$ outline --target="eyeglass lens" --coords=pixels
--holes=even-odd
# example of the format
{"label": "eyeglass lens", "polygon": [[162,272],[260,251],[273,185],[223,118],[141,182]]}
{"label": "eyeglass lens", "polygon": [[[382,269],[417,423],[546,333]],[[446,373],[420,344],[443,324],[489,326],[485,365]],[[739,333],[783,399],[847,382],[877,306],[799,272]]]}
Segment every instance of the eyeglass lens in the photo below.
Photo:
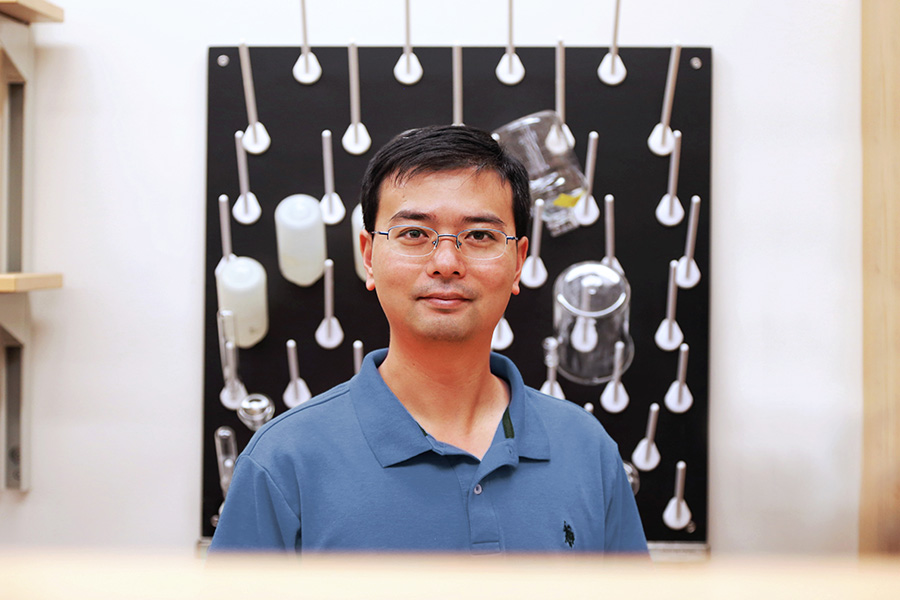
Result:
{"label": "eyeglass lens", "polygon": [[408,256],[426,256],[433,253],[440,238],[455,238],[457,247],[462,254],[468,258],[485,259],[497,258],[502,255],[507,244],[507,236],[501,231],[490,229],[468,229],[455,234],[439,234],[431,228],[418,226],[400,226],[389,228],[387,238],[393,250],[400,254]]}

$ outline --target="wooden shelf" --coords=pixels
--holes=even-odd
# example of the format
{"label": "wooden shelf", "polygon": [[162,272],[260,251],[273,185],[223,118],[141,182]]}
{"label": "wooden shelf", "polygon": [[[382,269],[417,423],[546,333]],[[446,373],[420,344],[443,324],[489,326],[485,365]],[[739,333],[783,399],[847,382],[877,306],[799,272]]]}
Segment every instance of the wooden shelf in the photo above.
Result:
{"label": "wooden shelf", "polygon": [[2,273],[0,276],[0,293],[16,293],[37,290],[61,288],[63,280],[62,274],[58,273]]}
{"label": "wooden shelf", "polygon": [[15,19],[25,23],[44,22],[62,22],[64,14],[63,9],[45,0],[0,0],[0,13],[4,14]]}
{"label": "wooden shelf", "polygon": [[108,553],[64,551],[42,553],[11,548],[0,553],[0,579],[3,583],[3,597],[25,600],[117,600],[136,596],[191,600],[198,598],[242,599],[248,596],[333,599],[358,598],[401,600],[422,598],[424,589],[433,600],[455,599],[468,595],[473,589],[490,591],[489,596],[526,600],[561,597],[571,600],[594,599],[603,596],[615,598],[666,598],[670,600],[694,600],[698,598],[765,598],[771,600],[807,598],[864,598],[868,600],[894,600],[900,587],[900,560],[890,557],[868,560],[830,556],[747,556],[700,563],[660,565],[647,560],[570,554],[487,556],[400,554],[305,554],[300,558],[294,555],[220,555],[207,562],[174,554],[165,555],[131,552]]}

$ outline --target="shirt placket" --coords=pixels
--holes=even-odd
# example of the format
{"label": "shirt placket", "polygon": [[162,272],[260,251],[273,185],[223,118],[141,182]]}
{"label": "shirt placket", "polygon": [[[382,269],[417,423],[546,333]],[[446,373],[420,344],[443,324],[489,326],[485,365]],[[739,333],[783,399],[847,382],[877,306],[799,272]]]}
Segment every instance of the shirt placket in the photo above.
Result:
{"label": "shirt placket", "polygon": [[484,554],[501,552],[503,548],[501,536],[500,524],[491,488],[491,477],[498,469],[515,466],[518,462],[513,446],[513,440],[505,440],[493,445],[480,463],[467,465],[468,476],[467,503],[467,512],[469,521],[470,541],[470,550],[475,554]]}

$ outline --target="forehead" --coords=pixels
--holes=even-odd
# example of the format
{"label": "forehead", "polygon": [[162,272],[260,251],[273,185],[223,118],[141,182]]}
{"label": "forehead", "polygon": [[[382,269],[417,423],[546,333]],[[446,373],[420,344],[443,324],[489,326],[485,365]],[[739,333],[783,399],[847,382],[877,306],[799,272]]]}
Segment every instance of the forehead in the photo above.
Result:
{"label": "forehead", "polygon": [[379,203],[376,221],[380,223],[389,221],[398,213],[420,212],[441,221],[465,220],[478,215],[491,216],[510,226],[514,224],[512,188],[497,172],[490,170],[478,171],[475,167],[451,170],[418,173],[408,177],[397,177],[393,174],[385,179],[380,186]]}

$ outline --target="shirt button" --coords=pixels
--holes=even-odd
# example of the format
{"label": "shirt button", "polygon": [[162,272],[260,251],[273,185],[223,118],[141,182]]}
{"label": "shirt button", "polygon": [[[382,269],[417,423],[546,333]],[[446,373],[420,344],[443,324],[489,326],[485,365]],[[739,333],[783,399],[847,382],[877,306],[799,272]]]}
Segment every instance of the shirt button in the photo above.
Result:
{"label": "shirt button", "polygon": [[476,495],[480,495],[482,493],[483,489],[481,485],[477,483],[473,490]]}

